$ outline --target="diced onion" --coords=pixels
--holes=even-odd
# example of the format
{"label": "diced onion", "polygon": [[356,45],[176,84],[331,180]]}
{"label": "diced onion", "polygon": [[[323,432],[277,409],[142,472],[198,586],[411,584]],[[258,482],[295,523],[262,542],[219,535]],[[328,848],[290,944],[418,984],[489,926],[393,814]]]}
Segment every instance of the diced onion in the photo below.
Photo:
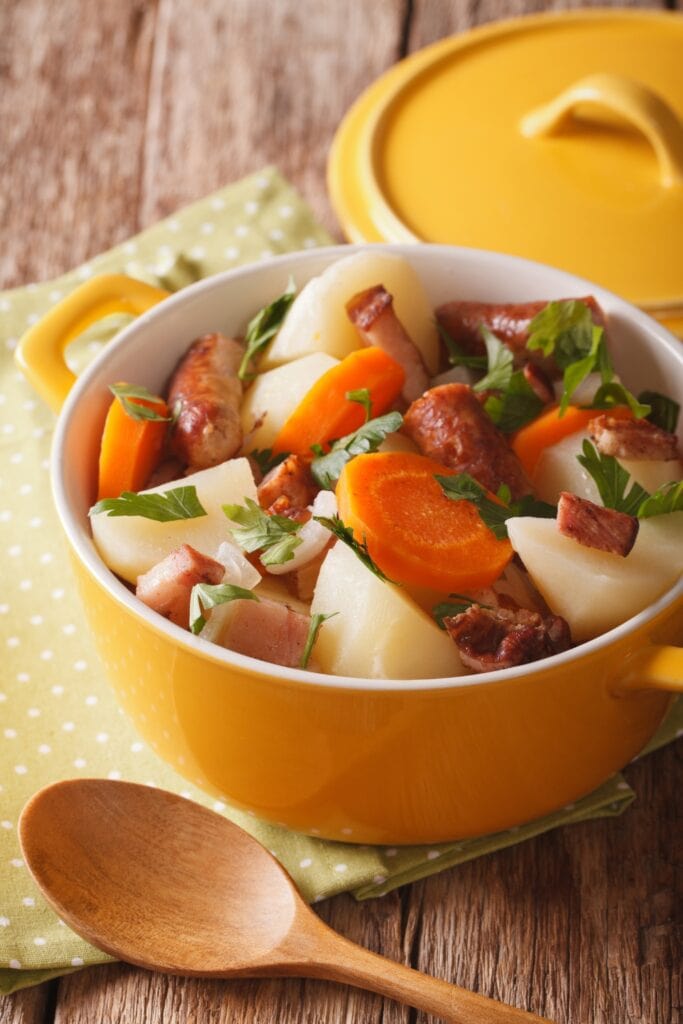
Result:
{"label": "diced onion", "polygon": [[[330,531],[312,518],[303,525],[298,535],[302,543],[294,549],[293,558],[283,563],[265,566],[268,572],[274,575],[283,575],[299,569],[318,556],[329,542],[331,537]],[[312,515],[330,517],[337,513],[337,502],[333,492],[326,490],[322,490],[317,495],[311,507]]]}
{"label": "diced onion", "polygon": [[262,578],[260,573],[245,556],[237,545],[225,540],[220,545],[215,559],[225,567],[225,574],[222,582],[239,586],[246,589],[252,590],[258,585]]}

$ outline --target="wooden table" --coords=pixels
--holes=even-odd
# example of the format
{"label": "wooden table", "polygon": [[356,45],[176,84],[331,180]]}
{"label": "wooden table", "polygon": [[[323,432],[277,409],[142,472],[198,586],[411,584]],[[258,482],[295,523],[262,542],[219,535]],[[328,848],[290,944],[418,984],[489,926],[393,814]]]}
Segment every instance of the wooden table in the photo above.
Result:
{"label": "wooden table", "polygon": [[[248,0],[0,0],[0,288],[51,277],[122,240],[180,206],[271,162],[299,188],[326,227],[341,237],[325,191],[325,159],[336,124],[359,92],[400,57],[438,38],[502,16],[544,9],[536,0]],[[342,896],[318,907],[323,918],[348,937],[420,969],[568,1024],[674,1024],[683,1020],[680,964],[681,750],[670,747],[629,768],[626,776],[639,793],[636,805],[621,819],[570,827],[363,904]],[[220,983],[167,978],[120,965],[89,970],[0,1000],[0,1024],[86,1024],[211,1022],[299,1024],[305,1022],[415,1022],[424,1016],[376,997],[319,982],[279,981]]]}

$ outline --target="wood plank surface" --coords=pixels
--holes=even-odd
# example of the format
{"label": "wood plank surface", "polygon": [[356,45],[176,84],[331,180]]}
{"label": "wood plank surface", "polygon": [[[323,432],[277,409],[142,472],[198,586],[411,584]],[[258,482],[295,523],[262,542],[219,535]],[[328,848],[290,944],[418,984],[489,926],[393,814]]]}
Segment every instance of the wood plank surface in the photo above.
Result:
{"label": "wood plank surface", "polygon": [[[4,243],[0,251],[0,288],[56,275],[186,203],[265,164],[276,163],[335,235],[341,236],[326,194],[324,171],[327,151],[340,117],[365,86],[401,56],[447,34],[500,17],[579,3],[542,4],[536,0],[323,0],[204,0],[200,5],[181,0],[60,0],[1,0],[0,9],[0,219]],[[681,747],[663,750],[627,770],[640,799],[623,818],[572,827],[436,876],[378,900],[359,904],[343,896],[317,908],[328,924],[363,945],[435,975],[544,1014],[562,1024],[679,1024],[683,1023],[681,964]],[[195,1021],[240,1024],[308,1024],[337,1021],[425,1024],[427,1017],[377,997],[314,981],[207,982],[169,978],[121,966],[106,966],[0,1000],[0,1024],[184,1024]]]}

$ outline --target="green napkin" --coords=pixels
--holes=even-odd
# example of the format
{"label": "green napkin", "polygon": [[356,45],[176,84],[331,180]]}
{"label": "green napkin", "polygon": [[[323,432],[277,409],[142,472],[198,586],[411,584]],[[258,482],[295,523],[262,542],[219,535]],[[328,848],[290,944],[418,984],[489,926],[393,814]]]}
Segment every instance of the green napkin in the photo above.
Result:
{"label": "green napkin", "polygon": [[[211,195],[60,279],[0,294],[0,519],[3,542],[4,586],[0,595],[0,648],[4,665],[0,685],[0,992],[6,993],[109,958],[73,934],[43,902],[22,861],[16,833],[17,818],[24,803],[38,788],[63,777],[92,776],[127,779],[171,789],[216,809],[257,837],[287,868],[308,900],[316,901],[349,889],[359,899],[380,895],[400,885],[565,824],[621,813],[635,796],[626,782],[617,775],[588,797],[541,820],[496,835],[430,847],[365,847],[323,841],[270,825],[207,797],[161,762],[141,740],[116,705],[94,651],[75,592],[49,491],[48,454],[54,418],[14,367],[12,356],[18,337],[56,301],[93,273],[123,271],[174,290],[200,277],[278,253],[330,242],[293,189],[271,168]],[[75,367],[84,365],[119,321],[90,330],[70,356]],[[682,702],[655,739],[657,745],[670,741],[683,724]]]}

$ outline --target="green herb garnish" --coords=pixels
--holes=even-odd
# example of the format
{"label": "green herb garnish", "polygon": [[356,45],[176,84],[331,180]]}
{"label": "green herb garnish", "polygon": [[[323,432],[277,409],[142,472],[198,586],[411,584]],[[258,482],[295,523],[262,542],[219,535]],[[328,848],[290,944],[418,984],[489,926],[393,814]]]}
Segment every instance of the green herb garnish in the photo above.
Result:
{"label": "green herb garnish", "polygon": [[300,531],[302,524],[286,517],[268,514],[252,499],[245,497],[245,505],[227,504],[222,506],[223,511],[230,520],[238,524],[237,528],[232,529],[233,537],[242,549],[248,552],[263,550],[260,560],[264,566],[285,563],[294,557],[293,552],[303,542],[296,534]]}
{"label": "green herb garnish", "polygon": [[460,599],[457,603],[449,601],[441,602],[434,606],[431,613],[440,629],[445,630],[444,618],[449,617],[453,617],[466,611],[475,603],[471,597],[453,593],[448,597]]}
{"label": "green herb garnish", "polygon": [[110,390],[119,401],[127,415],[137,421],[158,421],[169,422],[172,417],[162,415],[154,409],[133,400],[140,399],[157,403],[163,402],[162,397],[151,394],[146,387],[126,384],[109,385]]}
{"label": "green herb garnish", "polygon": [[643,391],[638,397],[639,402],[650,406],[650,412],[646,418],[655,425],[670,433],[675,433],[677,427],[680,410],[680,405],[674,400],[660,393],[652,391]]}
{"label": "green herb garnish", "polygon": [[337,514],[331,517],[316,516],[312,518],[323,525],[339,540],[348,546],[365,567],[381,580],[387,582],[395,582],[385,575],[372,559],[368,551],[365,537],[361,543],[354,538],[352,529],[346,526]]}
{"label": "green herb garnish", "polygon": [[589,407],[599,409],[608,409],[617,406],[628,406],[635,418],[647,418],[651,410],[650,405],[643,403],[638,399],[619,382],[614,380],[603,384],[597,390]]}
{"label": "green herb garnish", "polygon": [[364,410],[366,423],[370,420],[371,414],[371,398],[369,389],[365,388],[353,390],[345,392],[345,398],[350,401],[361,405]]}
{"label": "green herb garnish", "polygon": [[660,486],[652,495],[634,481],[628,486],[631,479],[629,474],[615,457],[600,453],[589,440],[583,440],[583,454],[577,455],[578,460],[595,482],[604,506],[641,519],[683,510],[683,481],[672,481]]}
{"label": "green herb garnish", "polygon": [[454,366],[461,366],[473,369],[486,369],[487,363],[487,357],[483,355],[472,355],[463,351],[443,325],[438,321],[436,321],[436,327],[448,351],[449,363]]}
{"label": "green herb garnish", "polygon": [[200,633],[206,624],[205,611],[216,606],[235,600],[260,600],[251,590],[230,584],[223,584],[213,585],[205,583],[198,583],[192,589],[190,602],[189,625],[192,633],[196,635]]}
{"label": "green herb garnish", "polygon": [[333,490],[345,465],[355,456],[375,452],[388,435],[400,429],[404,418],[397,412],[392,412],[368,421],[354,432],[334,442],[328,454],[317,452],[317,457],[311,462],[311,471],[314,478],[321,487]]}
{"label": "green herb garnish", "polygon": [[159,492],[137,493],[125,491],[117,498],[102,499],[90,509],[89,516],[104,513],[111,517],[136,516],[162,522],[192,519],[208,515],[197,496],[196,489],[192,484]]}
{"label": "green herb garnish", "polygon": [[520,516],[531,516],[543,518],[555,518],[557,511],[556,507],[536,499],[531,495],[526,495],[516,501],[511,501],[509,488],[505,485],[500,486],[497,496],[499,500],[495,501],[489,497],[488,492],[472,477],[466,473],[450,476],[435,476],[447,498],[454,500],[466,500],[475,505],[484,524],[493,532],[497,539],[504,540],[508,535],[506,523],[509,518]]}
{"label": "green herb garnish", "polygon": [[327,620],[338,614],[337,612],[327,614],[321,613],[316,613],[311,616],[307,638],[303,652],[299,663],[301,668],[307,668],[312,652],[314,646],[317,640],[321,625]]}
{"label": "green herb garnish", "polygon": [[296,294],[296,286],[291,276],[284,293],[258,312],[248,324],[245,336],[245,343],[246,349],[238,371],[238,377],[243,380],[251,380],[256,375],[250,372],[251,361],[274,336],[282,326]]}
{"label": "green herb garnish", "polygon": [[248,457],[252,459],[258,466],[263,476],[282,463],[288,457],[290,453],[284,452],[274,455],[271,448],[255,449],[248,453]]}
{"label": "green herb garnish", "polygon": [[511,349],[500,341],[485,325],[481,325],[481,332],[487,351],[487,374],[473,385],[473,391],[482,392],[488,390],[499,390],[504,391],[509,385],[514,369],[514,358]]}
{"label": "green herb garnish", "polygon": [[497,338],[489,329],[482,325],[481,331],[487,348],[488,372],[483,378],[473,385],[473,392],[483,392],[489,390],[499,391],[501,394],[489,395],[484,404],[484,409],[499,429],[505,433],[512,433],[538,416],[545,404],[536,394],[524,376],[523,371],[514,371],[514,357],[512,351]]}

